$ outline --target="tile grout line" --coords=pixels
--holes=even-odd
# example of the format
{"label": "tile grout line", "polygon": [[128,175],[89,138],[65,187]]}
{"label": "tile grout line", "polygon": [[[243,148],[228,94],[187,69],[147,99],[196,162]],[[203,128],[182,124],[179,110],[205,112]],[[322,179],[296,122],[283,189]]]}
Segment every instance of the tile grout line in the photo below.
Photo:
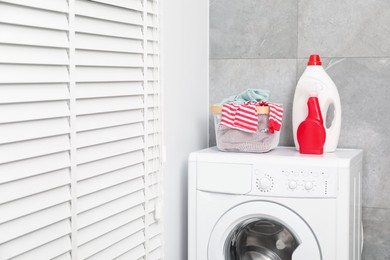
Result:
{"label": "tile grout line", "polygon": [[362,208],[367,209],[377,209],[386,210],[390,211],[390,206],[389,208],[381,207],[372,207],[362,206]]}

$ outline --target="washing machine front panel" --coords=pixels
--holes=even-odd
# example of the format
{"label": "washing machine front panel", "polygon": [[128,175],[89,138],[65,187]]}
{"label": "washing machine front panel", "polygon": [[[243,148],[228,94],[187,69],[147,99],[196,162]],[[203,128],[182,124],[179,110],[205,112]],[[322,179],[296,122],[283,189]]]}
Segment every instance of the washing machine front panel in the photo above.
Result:
{"label": "washing machine front panel", "polygon": [[302,218],[291,210],[282,205],[269,201],[251,201],[240,204],[234,207],[224,214],[218,221],[214,227],[209,239],[208,248],[208,260],[240,260],[245,259],[274,260],[300,260],[304,259],[317,260],[322,260],[321,251],[317,239],[309,227]]}

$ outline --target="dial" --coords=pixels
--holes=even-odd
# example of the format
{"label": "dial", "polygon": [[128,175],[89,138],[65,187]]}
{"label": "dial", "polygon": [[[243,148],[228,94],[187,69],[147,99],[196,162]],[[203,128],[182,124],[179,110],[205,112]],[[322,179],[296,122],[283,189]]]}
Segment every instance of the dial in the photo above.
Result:
{"label": "dial", "polygon": [[306,190],[311,190],[313,187],[313,183],[311,182],[306,182],[304,186]]}
{"label": "dial", "polygon": [[262,177],[259,181],[259,188],[263,190],[266,190],[270,188],[272,184],[272,182],[270,178],[266,177]]}
{"label": "dial", "polygon": [[272,190],[274,185],[274,181],[272,177],[271,176],[267,174],[263,174],[263,175],[256,178],[256,185],[259,190],[259,191],[264,192],[268,192]]}
{"label": "dial", "polygon": [[291,189],[296,189],[297,187],[297,182],[293,180],[291,180],[290,182],[289,180],[288,187]]}

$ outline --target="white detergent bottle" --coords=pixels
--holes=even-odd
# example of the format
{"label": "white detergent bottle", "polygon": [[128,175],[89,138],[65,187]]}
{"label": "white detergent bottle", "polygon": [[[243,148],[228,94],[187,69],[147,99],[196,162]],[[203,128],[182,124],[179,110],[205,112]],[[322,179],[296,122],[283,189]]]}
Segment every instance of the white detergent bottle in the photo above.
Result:
{"label": "white detergent bottle", "polygon": [[[298,82],[295,92],[293,104],[292,118],[293,134],[295,146],[298,151],[299,149],[299,145],[297,139],[297,129],[301,122],[304,121],[308,114],[307,101],[312,93],[317,93],[321,111],[324,122],[324,126],[326,130],[326,138],[324,146],[324,152],[333,152],[336,150],[339,138],[341,126],[341,107],[339,94],[335,84],[323,68],[319,55],[311,55],[309,59],[308,65]],[[333,112],[333,119],[330,124],[326,122],[328,112],[332,112]],[[329,108],[334,108],[333,111]]]}

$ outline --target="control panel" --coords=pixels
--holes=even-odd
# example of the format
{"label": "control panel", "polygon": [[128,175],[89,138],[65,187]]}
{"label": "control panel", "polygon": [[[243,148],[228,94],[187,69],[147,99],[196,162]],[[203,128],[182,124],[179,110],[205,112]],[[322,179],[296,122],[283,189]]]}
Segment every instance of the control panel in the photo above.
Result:
{"label": "control panel", "polygon": [[333,167],[320,167],[300,166],[292,167],[257,165],[253,165],[252,184],[252,191],[248,194],[257,195],[279,197],[292,197],[315,198],[325,198],[323,197],[333,198],[337,197],[338,185],[338,177],[337,168]]}

